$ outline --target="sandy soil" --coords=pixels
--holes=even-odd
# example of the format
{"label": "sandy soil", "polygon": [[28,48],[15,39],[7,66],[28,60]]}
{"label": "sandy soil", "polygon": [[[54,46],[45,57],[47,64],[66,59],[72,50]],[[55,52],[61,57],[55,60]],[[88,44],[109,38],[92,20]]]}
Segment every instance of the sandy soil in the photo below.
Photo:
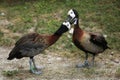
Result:
{"label": "sandy soil", "polygon": [[[29,72],[29,63],[28,65],[29,58],[24,58],[19,60],[15,59],[11,61],[8,61],[7,58],[9,53],[12,48],[11,46],[10,48],[4,47],[0,47],[0,80],[119,80],[120,76],[116,77],[116,71],[120,66],[120,58],[117,58],[114,57],[119,55],[114,55],[112,54],[116,52],[107,51],[107,53],[112,53],[108,56],[109,55],[104,55],[102,54],[96,57],[96,66],[90,69],[84,69],[76,68],[75,66],[76,64],[81,62],[82,64],[82,60],[81,59],[77,57],[73,58],[69,58],[61,56],[53,52],[49,52],[47,49],[45,52],[47,54],[42,54],[35,56],[36,64],[42,67],[42,74],[40,75],[36,75]],[[15,71],[15,70],[19,71],[11,76],[7,76],[7,71]],[[120,57],[120,54],[119,56]]]}

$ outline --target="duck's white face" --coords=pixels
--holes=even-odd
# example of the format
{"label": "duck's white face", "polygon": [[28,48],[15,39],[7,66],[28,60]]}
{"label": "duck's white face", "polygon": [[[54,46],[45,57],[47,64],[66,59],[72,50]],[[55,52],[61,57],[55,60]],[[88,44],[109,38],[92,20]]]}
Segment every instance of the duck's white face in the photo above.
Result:
{"label": "duck's white face", "polygon": [[70,23],[77,24],[77,16],[74,11],[73,9],[72,9],[68,11],[68,19]]}
{"label": "duck's white face", "polygon": [[68,11],[68,16],[72,17],[72,19],[75,18],[76,15],[75,14],[73,10],[72,9]]}
{"label": "duck's white face", "polygon": [[69,22],[63,22],[63,26],[64,24],[69,30],[71,27],[71,26]]}

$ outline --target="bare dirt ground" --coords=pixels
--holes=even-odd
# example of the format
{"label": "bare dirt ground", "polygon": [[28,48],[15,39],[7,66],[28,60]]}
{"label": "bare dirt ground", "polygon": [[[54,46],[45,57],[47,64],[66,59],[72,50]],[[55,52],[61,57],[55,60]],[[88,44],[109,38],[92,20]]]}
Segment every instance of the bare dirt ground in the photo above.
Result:
{"label": "bare dirt ground", "polygon": [[[15,59],[11,61],[8,61],[7,58],[9,53],[12,48],[11,46],[10,48],[4,47],[0,47],[0,80],[120,80],[119,78],[120,78],[119,74],[115,71],[120,67],[120,54],[119,57],[116,53],[116,55],[113,55],[117,52],[112,52],[109,50],[108,49],[107,53],[112,53],[108,56],[109,55],[104,55],[102,54],[97,56],[96,59],[96,66],[92,68],[88,69],[83,68],[85,69],[77,68],[75,66],[76,64],[81,62],[82,63],[81,59],[79,57],[71,58],[64,57],[60,55],[57,55],[57,53],[51,52],[50,53],[47,49],[45,52],[47,54],[40,54],[35,57],[36,63],[38,65],[43,67],[42,70],[42,74],[40,75],[36,75],[29,72],[29,63],[28,65],[29,58],[24,58],[19,60]],[[15,72],[13,71],[17,70],[17,72],[10,76],[6,75],[8,74],[7,71],[11,71]],[[117,59],[116,57],[117,55]]]}

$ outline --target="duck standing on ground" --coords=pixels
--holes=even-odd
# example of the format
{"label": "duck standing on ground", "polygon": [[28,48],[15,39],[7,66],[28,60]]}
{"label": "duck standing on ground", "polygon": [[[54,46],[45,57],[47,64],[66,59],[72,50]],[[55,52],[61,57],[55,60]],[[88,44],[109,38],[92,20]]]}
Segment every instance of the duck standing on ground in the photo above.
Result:
{"label": "duck standing on ground", "polygon": [[38,70],[35,64],[34,57],[35,56],[41,53],[46,49],[55,43],[62,35],[64,33],[69,30],[71,26],[69,22],[67,20],[63,22],[60,27],[54,34],[50,35],[43,35],[36,33],[31,33],[26,35],[22,37],[16,42],[14,47],[9,54],[9,57],[6,59],[11,60],[15,58],[20,59],[24,57],[29,57],[30,59],[29,63],[30,67],[30,71],[35,74],[41,74],[41,71],[38,71]]}
{"label": "duck standing on ground", "polygon": [[74,9],[72,9],[68,11],[68,15],[70,19],[71,18],[70,20],[69,18],[69,22],[74,24],[74,30],[72,39],[75,46],[81,50],[85,52],[86,56],[86,58],[84,64],[80,65],[82,64],[78,64],[77,67],[79,68],[84,67],[88,67],[90,66],[88,62],[88,53],[92,54],[93,56],[92,61],[92,65],[94,65],[94,60],[96,55],[103,52],[110,47],[107,46],[107,42],[104,37],[101,33],[89,32],[86,31],[81,29],[79,26],[79,17],[78,12]]}

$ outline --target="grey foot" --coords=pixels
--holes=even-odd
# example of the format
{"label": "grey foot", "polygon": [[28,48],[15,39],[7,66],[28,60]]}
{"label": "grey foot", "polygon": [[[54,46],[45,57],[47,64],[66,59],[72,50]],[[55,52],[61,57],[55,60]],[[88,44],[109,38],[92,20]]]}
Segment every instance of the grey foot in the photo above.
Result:
{"label": "grey foot", "polygon": [[36,68],[34,68],[40,70],[44,68],[44,66],[36,66]]}
{"label": "grey foot", "polygon": [[87,63],[83,63],[85,64],[79,64],[75,66],[78,68],[89,68],[91,66]]}
{"label": "grey foot", "polygon": [[35,70],[30,70],[31,73],[36,74],[38,75],[42,73],[41,71]]}

